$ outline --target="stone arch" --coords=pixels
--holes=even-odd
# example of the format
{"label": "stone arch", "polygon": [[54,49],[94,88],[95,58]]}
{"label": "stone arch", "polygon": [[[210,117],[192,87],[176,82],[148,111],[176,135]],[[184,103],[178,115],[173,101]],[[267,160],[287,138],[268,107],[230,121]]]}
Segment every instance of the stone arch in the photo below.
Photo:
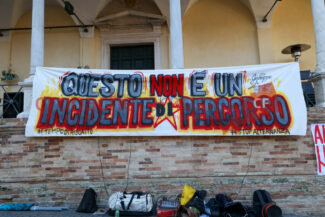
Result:
{"label": "stone arch", "polygon": [[112,0],[100,11],[97,17],[98,18],[103,17],[109,15],[116,14],[131,9],[140,12],[149,13],[158,15],[162,15],[161,11],[153,0],[140,0],[134,1],[134,5],[130,3],[130,5],[119,0]]}
{"label": "stone arch", "polygon": [[[184,15],[185,15],[188,10],[195,4],[199,2],[201,0],[186,0],[187,2],[187,4]],[[247,7],[252,14],[253,16],[252,9],[250,3],[250,1],[248,0],[236,0],[238,1],[243,4],[243,5]]]}
{"label": "stone arch", "polygon": [[259,64],[259,59],[256,24],[253,16],[246,6],[237,0],[200,0],[188,10],[183,19],[184,61],[185,59],[185,67],[212,67],[221,66],[240,65]]}
{"label": "stone arch", "polygon": [[[80,45],[80,35],[77,28],[68,28],[64,29],[47,29],[44,33],[44,66],[53,67],[76,67],[79,65]],[[12,65],[18,75],[21,81],[29,76],[30,60],[31,38],[31,30],[25,30],[23,31],[14,31],[12,34],[11,45],[11,49],[10,53],[11,57]],[[50,5],[45,7],[45,26],[52,26],[75,25],[74,21],[72,19],[61,6]],[[32,10],[30,10],[19,18],[15,27],[30,27],[32,20]]]}

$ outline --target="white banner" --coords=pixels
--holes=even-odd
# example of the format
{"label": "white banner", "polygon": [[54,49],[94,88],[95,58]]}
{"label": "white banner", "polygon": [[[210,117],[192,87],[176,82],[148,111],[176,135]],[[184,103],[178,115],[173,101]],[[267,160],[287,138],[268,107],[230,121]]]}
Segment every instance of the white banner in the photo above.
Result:
{"label": "white banner", "polygon": [[34,80],[32,105],[26,129],[26,136],[169,136],[192,135],[224,135],[228,136],[265,135],[306,135],[306,108],[301,85],[299,67],[297,63],[283,63],[276,64],[219,68],[197,69],[143,70],[103,70],[93,69],[37,68]]}
{"label": "white banner", "polygon": [[311,127],[311,131],[312,131],[315,148],[316,157],[317,163],[317,171],[318,175],[325,175],[325,124],[312,124]]}

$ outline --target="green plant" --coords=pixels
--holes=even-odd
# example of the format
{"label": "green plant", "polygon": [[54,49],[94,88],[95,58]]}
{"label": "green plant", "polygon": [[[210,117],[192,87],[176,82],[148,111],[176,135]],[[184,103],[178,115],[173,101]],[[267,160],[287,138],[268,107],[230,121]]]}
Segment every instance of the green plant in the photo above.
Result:
{"label": "green plant", "polygon": [[1,80],[4,81],[10,81],[16,78],[17,76],[11,68],[7,69],[9,70],[4,70],[2,71],[2,75]]}

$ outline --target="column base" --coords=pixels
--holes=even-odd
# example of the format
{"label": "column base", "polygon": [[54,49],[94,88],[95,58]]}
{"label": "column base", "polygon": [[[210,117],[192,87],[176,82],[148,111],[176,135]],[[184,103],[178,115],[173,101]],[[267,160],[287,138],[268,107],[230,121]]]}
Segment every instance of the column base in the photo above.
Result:
{"label": "column base", "polygon": [[23,112],[18,114],[17,117],[18,118],[28,118],[32,102],[32,89],[34,77],[34,75],[31,75],[22,82],[19,82],[18,84],[23,86],[24,92],[24,108]]}
{"label": "column base", "polygon": [[17,116],[17,118],[21,118],[20,119],[24,118],[28,118],[29,116],[29,112],[21,112],[23,113],[19,113]]}
{"label": "column base", "polygon": [[319,107],[325,107],[325,73],[317,73],[313,75],[312,76],[310,80],[312,82],[313,82],[315,94],[316,105],[314,106]]}

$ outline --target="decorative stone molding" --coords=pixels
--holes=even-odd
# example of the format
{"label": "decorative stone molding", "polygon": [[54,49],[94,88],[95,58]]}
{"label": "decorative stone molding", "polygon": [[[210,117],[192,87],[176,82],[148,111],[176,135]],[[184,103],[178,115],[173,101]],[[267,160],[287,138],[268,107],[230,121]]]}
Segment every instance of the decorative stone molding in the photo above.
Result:
{"label": "decorative stone molding", "polygon": [[84,28],[79,28],[80,36],[83,38],[90,38],[94,37],[94,27],[87,27],[86,30],[87,28],[87,32],[84,31]]}
{"label": "decorative stone molding", "polygon": [[161,30],[160,26],[155,26],[151,32],[139,32],[129,33],[114,33],[106,29],[101,31],[102,39],[102,68],[106,69],[110,69],[110,49],[111,45],[122,45],[133,44],[154,43],[154,53],[155,69],[161,69]]}
{"label": "decorative stone molding", "polygon": [[124,17],[130,16],[134,16],[150,18],[160,20],[165,20],[165,17],[160,15],[148,13],[132,10],[127,10],[122,12],[121,12],[114,14],[113,14],[99,18],[95,20],[96,23],[100,22],[113,20]]}
{"label": "decorative stone molding", "polygon": [[0,42],[10,42],[11,37],[9,36],[11,35],[10,32],[11,31],[2,31],[4,32],[0,32],[1,36],[0,37]]}
{"label": "decorative stone molding", "polygon": [[144,12],[131,9],[128,9],[123,11],[115,13],[100,17],[95,20],[96,25],[100,28],[102,39],[102,68],[106,69],[110,69],[110,47],[113,45],[122,45],[139,44],[154,43],[154,61],[155,69],[161,69],[161,26],[166,22],[166,18],[159,14],[155,14],[154,11],[150,13],[148,12]]}

